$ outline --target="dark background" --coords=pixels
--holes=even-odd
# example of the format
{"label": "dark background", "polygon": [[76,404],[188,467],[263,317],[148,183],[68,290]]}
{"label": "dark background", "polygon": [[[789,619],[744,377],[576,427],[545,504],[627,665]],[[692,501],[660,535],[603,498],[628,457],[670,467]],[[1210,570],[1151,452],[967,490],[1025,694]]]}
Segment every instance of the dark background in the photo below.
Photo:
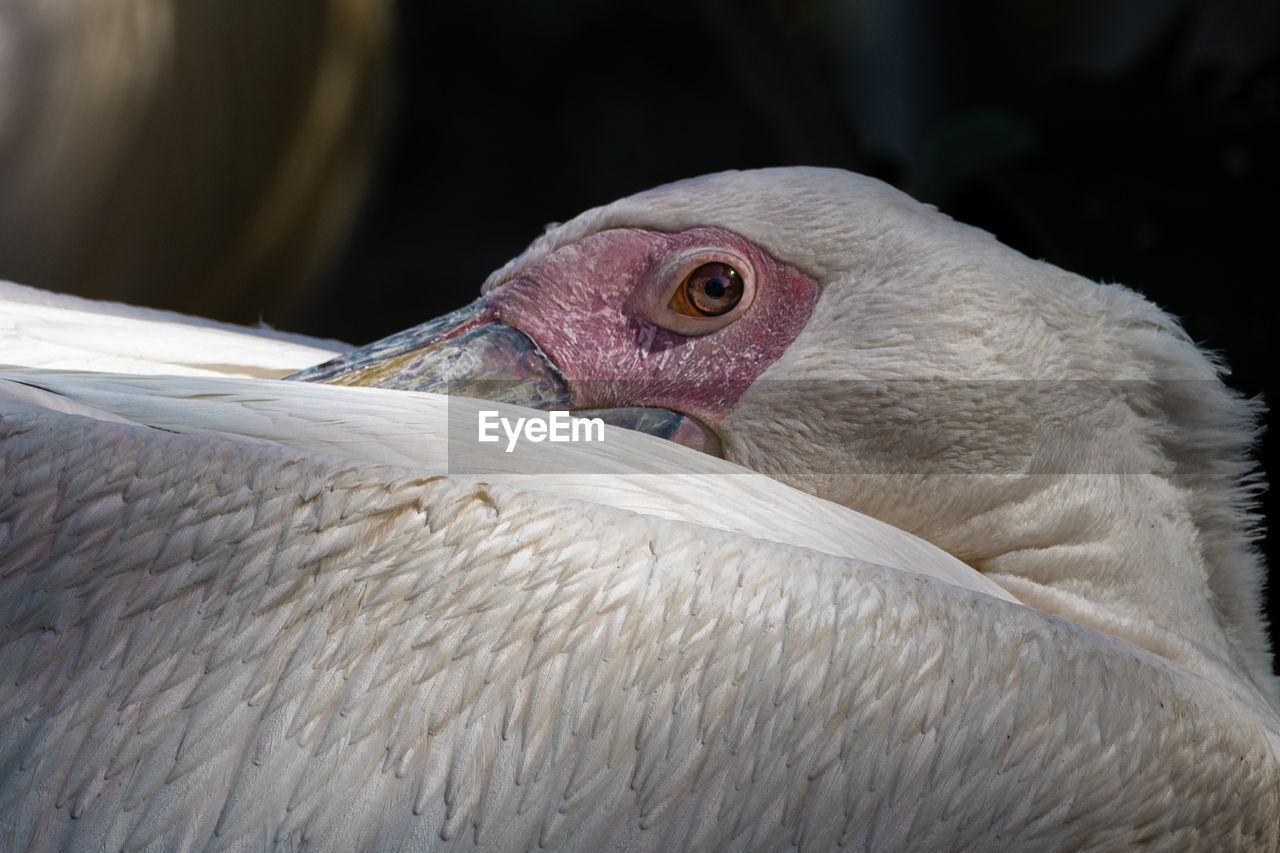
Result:
{"label": "dark background", "polygon": [[[1238,0],[1036,3],[1005,1],[644,0],[609,3],[547,0],[454,6],[444,20],[438,4],[403,2],[397,11],[395,81],[379,168],[356,232],[321,293],[291,325],[310,333],[363,343],[472,300],[487,273],[523,249],[545,224],[659,183],[721,169],[797,164],[838,166],[878,176],[1024,252],[1097,280],[1127,284],[1181,318],[1193,339],[1226,357],[1234,388],[1273,400],[1271,295],[1275,288],[1280,96],[1276,3]],[[1277,439],[1271,427],[1259,447],[1262,463],[1275,472]],[[1280,625],[1280,595],[1271,596],[1270,623]],[[1271,492],[1264,497],[1267,517],[1280,518]],[[1274,533],[1263,546],[1276,555]]]}

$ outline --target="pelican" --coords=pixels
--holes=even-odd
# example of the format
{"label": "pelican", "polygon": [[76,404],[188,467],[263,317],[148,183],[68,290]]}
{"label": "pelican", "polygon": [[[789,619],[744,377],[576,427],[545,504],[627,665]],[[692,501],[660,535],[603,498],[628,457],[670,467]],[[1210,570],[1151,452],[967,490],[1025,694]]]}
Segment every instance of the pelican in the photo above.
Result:
{"label": "pelican", "polygon": [[[659,187],[557,224],[491,277],[470,307],[362,348],[47,295],[11,284],[1,292],[0,465],[0,672],[0,844],[12,849],[803,849],[807,850],[1280,849],[1280,703],[1260,608],[1262,566],[1251,545],[1253,407],[1228,389],[1173,319],[1137,295],[1036,262],[872,179],[835,170],[796,168],[722,173]],[[594,442],[482,441],[484,421],[548,418],[547,409],[608,422]]]}

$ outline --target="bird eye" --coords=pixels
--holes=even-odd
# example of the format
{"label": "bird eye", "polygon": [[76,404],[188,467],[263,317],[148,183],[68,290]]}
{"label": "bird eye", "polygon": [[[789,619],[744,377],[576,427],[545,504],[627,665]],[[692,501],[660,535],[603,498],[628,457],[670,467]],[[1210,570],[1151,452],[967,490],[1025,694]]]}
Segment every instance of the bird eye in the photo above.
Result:
{"label": "bird eye", "polygon": [[674,292],[668,305],[673,310],[684,315],[694,317],[713,317],[722,315],[733,309],[742,299],[744,292],[743,277],[732,267],[722,262],[709,262],[696,267]]}

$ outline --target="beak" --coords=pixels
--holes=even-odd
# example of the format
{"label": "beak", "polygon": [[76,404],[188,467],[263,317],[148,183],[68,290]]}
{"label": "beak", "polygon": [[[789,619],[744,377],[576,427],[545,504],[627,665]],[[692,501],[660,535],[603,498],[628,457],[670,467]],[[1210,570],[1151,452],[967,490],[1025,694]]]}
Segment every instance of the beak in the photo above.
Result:
{"label": "beak", "polygon": [[532,339],[520,331],[494,320],[484,297],[456,311],[293,374],[285,379],[343,385],[368,386],[473,397],[543,409],[568,408],[570,393],[563,376]]}
{"label": "beak", "polygon": [[697,419],[673,410],[659,407],[620,407],[603,409],[577,409],[574,414],[586,418],[599,418],[607,424],[660,437],[718,457],[723,457],[723,448],[718,436]]}
{"label": "beak", "polygon": [[572,409],[580,416],[601,418],[605,423],[654,435],[718,456],[723,454],[719,437],[696,418],[669,409],[653,407],[583,408],[568,380],[530,336],[497,320],[486,296],[451,313],[285,377],[290,380],[357,386],[368,386],[479,398],[545,410]]}

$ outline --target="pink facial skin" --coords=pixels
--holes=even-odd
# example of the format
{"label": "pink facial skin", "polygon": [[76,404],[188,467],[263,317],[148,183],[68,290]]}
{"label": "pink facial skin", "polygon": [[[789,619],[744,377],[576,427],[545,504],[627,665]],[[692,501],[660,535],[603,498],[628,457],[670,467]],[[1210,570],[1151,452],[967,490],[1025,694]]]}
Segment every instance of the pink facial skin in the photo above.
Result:
{"label": "pink facial skin", "polygon": [[[683,412],[713,426],[719,423],[746,389],[803,330],[820,295],[820,286],[811,277],[773,258],[738,235],[718,228],[696,228],[675,234],[638,229],[617,229],[600,232],[559,250],[489,295],[487,316],[522,331],[535,341],[569,381],[572,408],[655,406]],[[685,318],[666,306],[691,269],[709,260],[732,264],[747,282],[746,294],[738,307],[719,318]]]}

